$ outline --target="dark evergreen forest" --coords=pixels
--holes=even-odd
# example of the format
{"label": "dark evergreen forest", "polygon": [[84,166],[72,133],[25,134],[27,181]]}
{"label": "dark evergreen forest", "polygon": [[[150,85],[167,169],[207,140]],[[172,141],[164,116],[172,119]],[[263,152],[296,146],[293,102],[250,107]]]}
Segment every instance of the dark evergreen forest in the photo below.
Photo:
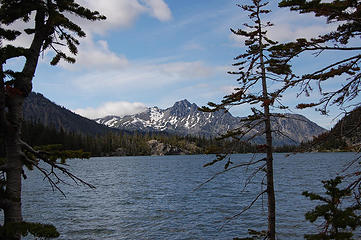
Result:
{"label": "dark evergreen forest", "polygon": [[[38,122],[23,122],[22,131],[22,138],[32,146],[61,145],[63,150],[77,150],[81,149],[85,152],[90,152],[92,157],[99,156],[132,156],[151,155],[152,153],[149,141],[156,140],[161,143],[177,148],[182,152],[173,154],[207,154],[263,152],[262,145],[253,145],[237,140],[222,140],[211,138],[188,136],[179,136],[161,132],[129,132],[121,131],[117,132],[113,131],[105,134],[100,134],[93,136],[80,133],[68,132],[61,128],[51,127],[45,126]],[[1,147],[0,152],[1,156],[4,156],[3,141],[1,138],[0,143]],[[283,147],[282,149],[292,149],[292,147]]]}

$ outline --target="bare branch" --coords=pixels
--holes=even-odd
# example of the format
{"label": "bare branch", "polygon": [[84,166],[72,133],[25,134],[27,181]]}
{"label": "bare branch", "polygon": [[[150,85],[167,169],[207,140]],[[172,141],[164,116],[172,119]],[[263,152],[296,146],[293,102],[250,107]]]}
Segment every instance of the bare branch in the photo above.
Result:
{"label": "bare branch", "polygon": [[291,137],[286,134],[278,129],[276,130],[271,131],[279,134],[287,138],[296,144],[299,143]]}
{"label": "bare branch", "polygon": [[53,191],[55,191],[56,188],[64,197],[66,197],[65,193],[58,187],[57,183],[55,183],[48,172],[42,168],[38,167],[40,166],[35,165],[36,168],[43,174],[45,179],[47,179],[51,186]]}
{"label": "bare branch", "polygon": [[[50,154],[46,152],[41,151],[37,151],[31,147],[31,146],[24,142],[25,141],[20,140],[20,142],[23,148],[29,152],[33,154],[39,159],[46,163],[47,164],[51,167],[51,170],[49,174],[45,169],[39,167],[38,165],[38,161],[36,161],[29,159],[24,153],[23,156],[24,160],[32,165],[36,166],[36,168],[42,172],[45,177],[49,182],[53,189],[57,189],[58,190],[64,195],[64,194],[57,185],[59,182],[66,184],[66,182],[61,179],[61,178],[57,176],[56,172],[53,170],[55,169],[59,170],[61,173],[73,180],[75,184],[79,185],[79,183],[94,189],[96,188],[95,186],[86,182],[80,178],[71,173],[69,170],[57,163],[48,159],[47,156],[51,155]],[[56,182],[50,177],[54,176],[56,180]]]}
{"label": "bare branch", "polygon": [[264,190],[258,194],[249,205],[244,208],[243,209],[240,213],[236,214],[231,217],[226,218],[226,222],[224,223],[220,229],[221,231],[224,227],[224,226],[232,220],[240,216],[245,212],[251,208],[263,194],[267,193],[267,190]]}
{"label": "bare branch", "polygon": [[201,187],[215,179],[216,177],[234,169],[241,167],[253,165],[257,164],[257,163],[266,161],[266,158],[264,158],[254,162],[251,161],[251,162],[242,163],[229,168],[215,174],[210,178],[201,184],[192,191],[195,191],[201,188]]}
{"label": "bare branch", "polygon": [[241,192],[244,192],[247,187],[259,172],[264,170],[266,166],[266,164],[265,164],[261,165],[262,166],[256,168],[256,170],[251,173],[247,178],[245,182],[244,186]]}

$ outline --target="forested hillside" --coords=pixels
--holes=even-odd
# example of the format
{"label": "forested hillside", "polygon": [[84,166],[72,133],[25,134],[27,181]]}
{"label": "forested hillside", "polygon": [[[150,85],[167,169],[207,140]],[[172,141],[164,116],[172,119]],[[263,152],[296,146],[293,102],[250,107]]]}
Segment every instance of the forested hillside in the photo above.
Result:
{"label": "forested hillside", "polygon": [[301,148],[306,150],[321,151],[329,150],[330,151],[348,151],[352,150],[355,151],[361,147],[361,106],[353,110],[340,120],[338,122],[330,131],[322,134],[314,138],[314,140],[301,145]]}
{"label": "forested hillside", "polygon": [[[129,131],[110,128],[78,115],[64,108],[57,105],[38,93],[31,93],[24,103],[24,120],[22,128],[22,138],[32,146],[56,145],[62,145],[62,149],[73,150],[77,150],[81,149],[86,152],[90,152],[92,156],[124,156],[147,155],[197,154],[236,153],[241,153],[263,151],[262,145],[252,145],[241,141],[229,140],[217,140],[214,138],[198,137],[189,135],[185,136],[179,136],[165,132],[157,132]],[[294,147],[285,146],[274,149],[277,151],[292,151]],[[0,156],[4,155],[4,144],[0,138]]]}
{"label": "forested hillside", "polygon": [[[105,134],[95,136],[65,131],[61,128],[60,130],[55,127],[44,126],[42,123],[23,122],[22,138],[32,146],[38,146],[60,144],[63,149],[72,150],[77,150],[81,149],[86,152],[90,152],[92,156],[125,156],[148,155],[192,154],[231,153],[241,153],[257,151],[257,147],[237,141],[230,141],[224,140],[220,141],[213,138],[210,139],[187,136],[181,136],[171,135],[164,133],[121,132],[109,132]],[[4,149],[0,148],[0,156],[4,156]],[[1,146],[4,146],[1,139],[0,140]]]}
{"label": "forested hillside", "polygon": [[60,106],[46,98],[42,94],[33,92],[24,100],[24,119],[29,122],[39,122],[45,126],[54,127],[59,130],[62,129],[68,132],[73,132],[81,134],[90,135],[94,136],[98,134],[104,134],[110,131],[116,132],[118,130],[106,127],[91,120],[74,113],[65,108]]}

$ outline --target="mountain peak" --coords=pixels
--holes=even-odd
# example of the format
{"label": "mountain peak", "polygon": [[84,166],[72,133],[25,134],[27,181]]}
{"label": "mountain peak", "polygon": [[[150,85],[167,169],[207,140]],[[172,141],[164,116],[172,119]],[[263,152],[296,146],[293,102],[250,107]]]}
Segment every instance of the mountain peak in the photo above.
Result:
{"label": "mountain peak", "polygon": [[183,106],[187,107],[191,107],[193,105],[186,99],[183,100],[175,102],[174,106],[173,107]]}
{"label": "mountain peak", "polygon": [[[146,112],[125,117],[120,119],[115,123],[104,120],[98,122],[108,125],[116,126],[120,129],[131,130],[154,131],[164,131],[175,134],[182,135],[188,135],[214,137],[229,130],[241,127],[240,118],[234,117],[229,113],[220,112],[210,113],[199,111],[197,105],[191,103],[186,99],[174,103],[176,104],[166,109],[151,108]],[[281,118],[274,122],[278,124],[276,127],[289,136],[289,138],[283,136],[284,135],[275,136],[275,145],[296,144],[288,138],[295,139],[298,143],[311,139],[325,130],[304,120],[298,120],[292,115],[286,120]],[[264,143],[264,138],[262,137],[253,140],[258,143]],[[253,132],[259,132],[263,131],[262,126],[258,126]]]}

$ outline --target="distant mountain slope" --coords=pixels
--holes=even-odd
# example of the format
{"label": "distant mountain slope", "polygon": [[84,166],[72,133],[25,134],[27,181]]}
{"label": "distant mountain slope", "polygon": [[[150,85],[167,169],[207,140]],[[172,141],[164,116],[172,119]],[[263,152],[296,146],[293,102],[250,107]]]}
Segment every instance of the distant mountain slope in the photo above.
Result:
{"label": "distant mountain slope", "polygon": [[115,131],[115,130],[99,124],[89,119],[83,117],[72,112],[67,109],[56,104],[52,102],[39,93],[31,93],[26,99],[24,103],[24,120],[29,121],[39,122],[46,126],[51,126],[59,129],[62,128],[68,132],[74,132],[89,135],[103,134],[109,131]]}
{"label": "distant mountain slope", "polygon": [[361,107],[356,108],[341,119],[329,132],[325,132],[303,146],[308,150],[314,150],[318,151],[329,150],[349,150],[356,149],[361,147]]}
{"label": "distant mountain slope", "polygon": [[[199,112],[197,104],[191,104],[188,100],[183,100],[175,103],[172,107],[163,110],[156,107],[149,108],[144,112],[137,114],[123,117],[109,116],[94,120],[98,123],[114,128],[130,130],[155,131],[165,131],[181,135],[192,135],[199,136],[214,137],[226,132],[228,130],[239,127],[241,118],[237,117],[233,117],[230,113],[220,111],[212,113]],[[314,137],[326,131],[326,130],[309,120],[303,116],[294,114],[286,114],[286,118],[272,118],[274,128],[283,134],[274,133],[274,141],[275,145],[296,144],[310,140]],[[259,137],[254,141],[258,143],[264,142],[263,137]],[[262,126],[252,131],[254,133],[263,131]]]}

